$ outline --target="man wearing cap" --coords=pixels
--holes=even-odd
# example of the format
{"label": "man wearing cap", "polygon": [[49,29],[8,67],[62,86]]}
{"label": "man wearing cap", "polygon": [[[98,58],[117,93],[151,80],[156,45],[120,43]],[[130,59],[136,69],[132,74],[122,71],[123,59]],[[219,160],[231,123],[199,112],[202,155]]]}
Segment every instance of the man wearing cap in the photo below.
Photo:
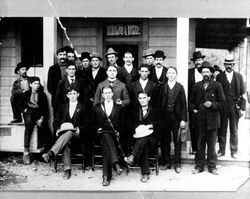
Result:
{"label": "man wearing cap", "polygon": [[225,94],[226,99],[226,103],[224,108],[221,112],[221,127],[218,135],[219,141],[219,147],[218,156],[224,156],[225,152],[227,136],[228,121],[229,121],[230,131],[230,149],[232,158],[236,159],[238,150],[238,125],[239,119],[243,114],[244,109],[245,111],[246,105],[246,100],[242,97],[245,92],[244,84],[243,80],[242,75],[234,71],[234,67],[235,63],[233,56],[229,55],[224,61],[225,71],[221,73],[217,76],[216,80],[221,83],[223,89]]}
{"label": "man wearing cap", "polygon": [[18,105],[20,110],[23,114],[25,127],[24,138],[24,147],[23,160],[24,164],[30,164],[30,150],[29,152],[30,142],[31,136],[35,125],[37,125],[38,129],[38,133],[45,139],[44,134],[47,132],[41,132],[42,128],[45,125],[48,118],[49,113],[47,97],[43,90],[42,86],[40,85],[40,81],[39,77],[30,77],[29,79],[30,89],[23,94],[20,100]]}
{"label": "man wearing cap", "polygon": [[67,89],[67,97],[70,101],[68,103],[63,105],[59,110],[55,121],[56,133],[58,137],[56,142],[48,152],[42,155],[45,162],[49,162],[52,159],[59,153],[62,151],[62,157],[64,168],[64,173],[63,178],[68,180],[71,176],[71,165],[70,142],[75,145],[79,143],[80,138],[84,140],[87,133],[86,128],[88,124],[89,118],[84,105],[79,102],[78,98],[80,94],[78,89],[73,85]]}
{"label": "man wearing cap", "polygon": [[107,62],[107,66],[111,65],[115,65],[119,70],[120,66],[118,66],[116,62],[118,58],[118,52],[116,52],[113,48],[109,48],[105,55],[106,58],[108,63]]}
{"label": "man wearing cap", "polygon": [[166,75],[167,71],[167,69],[164,65],[163,67],[163,63],[166,57],[163,51],[159,50],[157,50],[154,55],[155,61],[155,65],[149,77],[149,79],[155,83],[156,84],[155,93],[156,96],[159,96],[160,92],[160,88],[161,89],[163,84],[165,83],[167,79]]}
{"label": "man wearing cap", "polygon": [[144,50],[143,55],[144,60],[145,58],[145,62],[149,67],[149,71],[152,72],[152,70],[154,67],[154,54],[155,56],[153,49],[149,48],[150,49]]}
{"label": "man wearing cap", "polygon": [[[205,160],[207,163],[208,171],[216,176],[218,174],[216,169],[217,159],[217,155],[215,149],[218,128],[220,128],[220,113],[219,111],[223,106],[225,102],[225,98],[223,90],[221,84],[215,81],[211,78],[214,71],[214,69],[208,61],[204,61],[199,69],[203,77],[203,80],[196,83],[193,87],[189,103],[189,107],[190,111],[194,114],[196,123],[195,123],[197,131],[197,150],[195,158],[195,163],[196,165],[193,171],[193,174],[199,173],[204,171]],[[206,146],[207,144],[207,162],[206,160]]]}
{"label": "man wearing cap", "polygon": [[136,162],[140,165],[142,177],[140,178],[141,182],[146,183],[150,179],[149,174],[150,176],[149,163],[149,155],[156,152],[159,141],[160,126],[161,124],[159,115],[159,111],[153,107],[149,105],[150,97],[146,92],[142,91],[138,93],[138,100],[140,105],[135,109],[134,108],[133,121],[134,131],[135,133],[133,137],[135,138],[135,143],[132,151],[130,156],[123,158],[127,163],[131,165]]}
{"label": "man wearing cap", "polygon": [[[190,99],[193,86],[194,86],[194,84],[202,80],[203,78],[202,74],[200,73],[198,69],[201,67],[203,60],[205,57],[206,56],[202,55],[200,51],[197,51],[193,53],[193,58],[190,60],[193,61],[195,67],[188,70],[188,100]],[[197,150],[197,138],[195,126],[196,121],[194,120],[195,116],[194,117],[193,113],[189,113],[189,120],[190,130],[192,149],[191,154],[195,155]]]}
{"label": "man wearing cap", "polygon": [[15,69],[15,74],[19,74],[19,78],[13,83],[11,94],[11,98],[10,98],[13,114],[13,120],[9,123],[18,123],[22,122],[22,118],[21,113],[18,107],[18,103],[24,92],[28,91],[29,89],[29,78],[27,75],[27,71],[29,68],[29,66],[28,65],[21,62],[19,63],[18,63]]}
{"label": "man wearing cap", "polygon": [[58,106],[55,101],[55,96],[57,89],[58,84],[59,82],[66,73],[65,71],[66,61],[66,52],[64,48],[61,48],[57,50],[57,63],[49,68],[48,75],[47,88],[49,92],[51,95],[51,102],[53,109],[53,114],[55,120],[55,118],[58,110]]}

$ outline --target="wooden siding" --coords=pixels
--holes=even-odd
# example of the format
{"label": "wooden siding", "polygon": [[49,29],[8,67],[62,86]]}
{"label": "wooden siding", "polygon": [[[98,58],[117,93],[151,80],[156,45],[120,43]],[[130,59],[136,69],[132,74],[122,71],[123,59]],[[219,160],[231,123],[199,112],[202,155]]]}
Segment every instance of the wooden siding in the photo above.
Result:
{"label": "wooden siding", "polygon": [[149,23],[148,48],[149,47],[155,50],[163,50],[165,54],[167,57],[164,62],[164,65],[167,66],[173,65],[176,66],[176,46],[177,26],[177,20],[173,18],[169,18],[171,19],[151,19],[150,18]]}

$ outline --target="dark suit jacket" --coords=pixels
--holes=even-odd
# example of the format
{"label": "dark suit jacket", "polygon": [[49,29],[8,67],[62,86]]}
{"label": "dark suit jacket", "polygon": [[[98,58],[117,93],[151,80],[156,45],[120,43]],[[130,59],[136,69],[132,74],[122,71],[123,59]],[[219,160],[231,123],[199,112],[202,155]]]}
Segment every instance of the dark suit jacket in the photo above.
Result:
{"label": "dark suit jacket", "polygon": [[146,125],[153,124],[153,129],[154,131],[152,135],[156,136],[158,139],[160,136],[160,132],[163,124],[159,112],[160,114],[159,110],[154,107],[150,106],[148,107],[148,111],[146,115],[143,118],[141,106],[134,109],[133,121],[134,121],[133,125],[133,129],[137,128],[140,125]]}
{"label": "dark suit jacket", "polygon": [[137,81],[133,82],[132,85],[133,92],[132,93],[130,96],[131,100],[131,103],[135,106],[139,105],[138,96],[139,93],[143,91],[144,91],[150,95],[151,99],[150,101],[153,106],[155,105],[155,95],[154,91],[156,84],[149,80],[148,81],[144,90],[143,90],[139,81],[138,79]]}
{"label": "dark suit jacket", "polygon": [[192,69],[188,69],[188,99],[190,99],[192,91],[192,89],[195,83],[195,68],[190,68]]}
{"label": "dark suit jacket", "polygon": [[89,69],[87,74],[88,76],[89,87],[91,91],[90,93],[90,97],[94,97],[95,95],[95,93],[99,83],[103,82],[107,77],[106,70],[104,68],[100,67],[98,72],[95,78],[96,79],[93,79],[92,72],[92,68]]}
{"label": "dark suit jacket", "polygon": [[[21,86],[21,78],[20,78],[16,80],[15,80],[12,87],[11,94],[14,95],[19,94],[23,94],[23,92]],[[29,85],[29,77],[27,77],[28,83],[28,87]]]}
{"label": "dark suit jacket", "polygon": [[[49,114],[49,110],[47,97],[45,93],[43,91],[43,87],[40,87],[40,88],[38,92],[38,101],[37,103],[39,107],[39,111],[42,117],[43,115],[44,119],[48,119]],[[28,109],[28,104],[30,100],[31,92],[32,92],[31,89],[30,90],[25,92],[22,96],[19,102],[18,106],[21,112],[23,112],[27,107]]]}
{"label": "dark suit jacket", "polygon": [[122,67],[120,67],[118,71],[117,78],[122,82],[128,86],[133,82],[139,79],[139,77],[138,68],[134,66],[133,67],[132,71],[129,74],[123,65]]}
{"label": "dark suit jacket", "polygon": [[[70,85],[69,81],[66,75],[61,81],[60,79],[58,86],[55,96],[55,103],[59,106],[62,104],[68,103],[68,99],[66,95],[67,94],[67,90]],[[79,89],[80,95],[78,98],[78,101],[85,105],[86,105],[88,93],[86,85],[84,83],[83,79],[79,77],[76,77],[74,85]]]}
{"label": "dark suit jacket", "polygon": [[[83,133],[84,135],[86,132],[86,128],[88,127],[89,121],[89,117],[84,106],[79,101],[76,107],[76,109],[73,115],[72,123],[75,128],[78,127],[79,127],[80,131],[80,137],[83,137]],[[67,122],[67,117],[69,113],[69,103],[67,103],[62,105],[58,112],[55,119],[55,131],[59,129],[61,124],[65,122]]]}
{"label": "dark suit jacket", "polygon": [[[103,131],[109,131],[113,132],[113,129],[108,121],[106,113],[104,111],[101,106],[102,104],[104,107],[103,103],[99,103],[95,105],[93,109],[93,114],[92,116],[93,126],[96,133],[99,128],[102,128]],[[121,120],[121,107],[120,107],[114,103],[112,111],[110,116],[109,117],[115,130],[119,132],[121,128],[120,124]]]}
{"label": "dark suit jacket", "polygon": [[[220,127],[220,116],[219,111],[223,106],[225,102],[225,98],[223,90],[220,83],[219,83],[215,81],[211,80],[206,90],[205,88],[204,90],[203,81],[198,82],[193,86],[189,107],[191,113],[195,109],[199,111],[195,114],[196,120],[196,125],[199,126],[204,124],[204,121],[206,121],[207,127],[208,130],[212,130],[217,129]],[[203,104],[204,104],[205,101],[211,101],[213,105],[209,108],[205,108]]]}
{"label": "dark suit jacket", "polygon": [[62,79],[61,74],[61,72],[59,64],[58,63],[54,65],[49,68],[48,75],[47,88],[49,92],[52,96],[51,100],[53,108],[56,105],[55,100],[55,96],[57,89],[58,84],[61,79]]}
{"label": "dark suit jacket", "polygon": [[[174,87],[175,90],[174,95],[174,113],[176,114],[176,118],[180,121],[187,121],[187,105],[185,91],[183,87],[180,83],[176,82],[176,83]],[[161,110],[163,110],[164,111],[168,103],[168,94],[169,90],[168,83],[167,81],[163,86],[160,93],[160,97],[161,101],[160,104]]]}
{"label": "dark suit jacket", "polygon": [[[122,102],[122,104],[124,107],[129,105],[130,101],[129,95],[126,87],[124,83],[121,82],[117,79],[116,79],[113,85],[113,90],[114,94],[113,98],[114,102],[118,99],[120,99]],[[107,79],[105,81],[101,82],[98,86],[96,91],[94,105],[99,104],[97,103],[102,103],[104,100],[101,94],[102,90],[103,87],[111,85]]]}
{"label": "dark suit jacket", "polygon": [[[243,80],[242,75],[236,72],[234,72],[232,81],[233,81],[235,80],[236,84],[236,90],[235,88],[236,97],[235,101],[239,100],[237,104],[239,105],[240,109],[245,110],[246,106],[246,101],[242,96],[245,92],[244,84]],[[217,76],[216,81],[220,82],[224,91],[226,98],[228,93],[230,89],[230,85],[228,81],[226,76],[225,71],[224,71]]]}
{"label": "dark suit jacket", "polygon": [[167,80],[166,74],[167,72],[167,68],[165,67],[163,67],[162,73],[159,79],[157,78],[156,73],[155,66],[152,70],[151,74],[149,75],[149,79],[155,83],[157,87],[158,87],[164,84]]}

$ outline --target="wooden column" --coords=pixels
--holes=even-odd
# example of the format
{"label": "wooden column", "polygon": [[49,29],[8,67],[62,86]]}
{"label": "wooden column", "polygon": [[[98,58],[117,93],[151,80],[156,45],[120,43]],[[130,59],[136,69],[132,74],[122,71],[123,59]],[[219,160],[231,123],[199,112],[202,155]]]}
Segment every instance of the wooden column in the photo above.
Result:
{"label": "wooden column", "polygon": [[[250,36],[248,36],[247,39],[247,44],[246,59],[246,80],[245,78],[246,84],[246,91],[248,92],[249,96],[250,99]],[[248,118],[249,120],[250,116],[250,106],[248,102],[246,105],[246,118]],[[247,96],[246,97],[247,99]]]}
{"label": "wooden column", "polygon": [[56,18],[52,17],[43,17],[43,79],[44,79],[43,83],[45,91],[48,97],[50,112],[50,118],[51,124],[53,120],[52,115],[51,96],[48,92],[47,87],[47,80],[49,67],[54,64],[55,60],[55,54],[57,46],[57,23]]}

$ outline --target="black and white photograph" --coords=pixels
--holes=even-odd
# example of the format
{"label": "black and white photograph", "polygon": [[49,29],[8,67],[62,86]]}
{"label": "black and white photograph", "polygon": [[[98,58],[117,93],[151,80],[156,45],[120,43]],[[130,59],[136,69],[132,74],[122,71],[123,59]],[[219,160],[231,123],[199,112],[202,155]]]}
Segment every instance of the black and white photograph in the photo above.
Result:
{"label": "black and white photograph", "polygon": [[246,0],[231,1],[199,0],[188,1],[152,0],[137,1],[125,0],[68,0],[0,0],[0,194],[1,198],[79,198],[188,198],[247,198],[250,192],[249,170],[250,162],[250,7]]}

